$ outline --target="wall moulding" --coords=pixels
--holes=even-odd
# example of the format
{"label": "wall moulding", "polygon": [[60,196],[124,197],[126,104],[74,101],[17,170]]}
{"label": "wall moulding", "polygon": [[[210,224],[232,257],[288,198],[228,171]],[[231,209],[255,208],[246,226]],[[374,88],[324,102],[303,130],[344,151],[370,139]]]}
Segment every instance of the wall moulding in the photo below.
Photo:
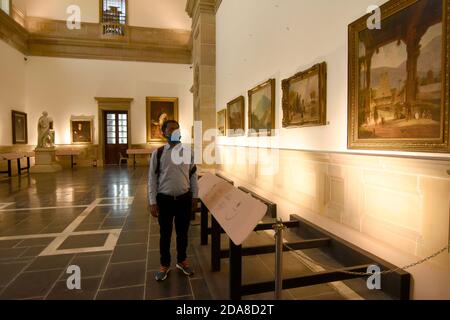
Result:
{"label": "wall moulding", "polygon": [[27,17],[25,29],[5,13],[0,12],[0,38],[26,55],[92,59],[151,62],[185,64],[191,64],[191,30],[148,28],[128,26],[125,37],[110,39],[106,39],[102,36],[101,25],[96,23],[82,23],[80,30],[67,30],[66,21],[54,20],[32,17]]}
{"label": "wall moulding", "polygon": [[24,54],[28,54],[28,39],[29,35],[26,29],[23,27],[2,10],[0,10],[0,39],[4,40],[8,44],[19,51]]}

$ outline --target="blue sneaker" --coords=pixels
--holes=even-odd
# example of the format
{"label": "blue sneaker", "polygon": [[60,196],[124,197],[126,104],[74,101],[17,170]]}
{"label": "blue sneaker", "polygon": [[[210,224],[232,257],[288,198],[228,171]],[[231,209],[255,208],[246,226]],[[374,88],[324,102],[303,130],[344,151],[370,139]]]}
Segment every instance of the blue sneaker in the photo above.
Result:
{"label": "blue sneaker", "polygon": [[167,277],[170,271],[170,268],[161,266],[159,271],[155,273],[155,280],[158,281],[164,281]]}
{"label": "blue sneaker", "polygon": [[176,267],[181,270],[184,274],[188,276],[192,276],[194,273],[193,269],[190,267],[186,259],[185,261],[181,263],[177,263]]}

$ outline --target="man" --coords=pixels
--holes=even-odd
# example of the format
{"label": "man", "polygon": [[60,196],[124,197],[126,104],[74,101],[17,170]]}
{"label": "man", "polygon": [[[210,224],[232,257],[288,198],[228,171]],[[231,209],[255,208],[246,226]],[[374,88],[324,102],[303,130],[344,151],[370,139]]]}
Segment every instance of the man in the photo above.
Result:
{"label": "man", "polygon": [[[151,215],[158,219],[160,227],[160,269],[155,275],[156,281],[162,281],[166,279],[170,270],[171,261],[170,248],[173,225],[174,221],[177,237],[177,262],[176,267],[182,271],[185,275],[190,276],[194,273],[187,260],[188,232],[193,208],[198,205],[198,184],[197,169],[193,161],[193,155],[190,149],[183,146],[180,141],[180,127],[177,121],[167,120],[161,128],[164,137],[168,140],[167,144],[152,155],[149,172],[149,198]],[[189,161],[180,161],[188,156]]]}

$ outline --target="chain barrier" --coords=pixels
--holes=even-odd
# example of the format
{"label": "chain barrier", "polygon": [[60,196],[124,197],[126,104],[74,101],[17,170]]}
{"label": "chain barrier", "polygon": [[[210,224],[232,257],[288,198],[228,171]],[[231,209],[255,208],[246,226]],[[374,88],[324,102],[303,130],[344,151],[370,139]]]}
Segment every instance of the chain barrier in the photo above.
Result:
{"label": "chain barrier", "polygon": [[426,262],[440,255],[444,252],[450,249],[450,246],[446,246],[440,250],[433,254],[425,258],[418,261],[405,266],[379,272],[372,273],[364,272],[355,272],[342,270],[335,267],[331,267],[313,260],[305,255],[301,255],[296,251],[300,251],[292,248],[285,243],[282,244],[296,255],[301,258],[308,261],[313,264],[318,265],[330,272],[337,272],[352,275],[364,276],[381,275],[392,273],[402,270],[404,271],[411,268]]}

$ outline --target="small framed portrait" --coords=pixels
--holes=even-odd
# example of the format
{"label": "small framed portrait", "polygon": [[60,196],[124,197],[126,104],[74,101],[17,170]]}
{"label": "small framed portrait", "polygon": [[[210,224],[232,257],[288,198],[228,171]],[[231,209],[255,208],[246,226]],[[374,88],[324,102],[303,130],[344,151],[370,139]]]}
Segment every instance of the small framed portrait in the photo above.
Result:
{"label": "small framed portrait", "polygon": [[228,136],[243,136],[245,133],[245,100],[244,96],[240,96],[227,104],[227,124]]}
{"label": "small framed portrait", "polygon": [[27,122],[27,114],[22,112],[12,110],[12,132],[13,144],[26,144],[28,143]]}
{"label": "small framed portrait", "polygon": [[71,144],[93,144],[93,128],[94,116],[71,116]]}
{"label": "small framed portrait", "polygon": [[226,119],[227,111],[225,108],[217,113],[217,122],[218,136],[226,136]]}
{"label": "small framed portrait", "polygon": [[249,101],[249,108],[248,112],[249,122],[249,136],[272,135],[274,134],[275,126],[275,79],[271,79],[266,82],[248,91]]}
{"label": "small framed portrait", "polygon": [[166,142],[166,140],[163,136],[161,129],[165,121],[169,120],[173,120],[178,121],[178,105],[179,101],[178,98],[150,97],[147,97],[146,102],[146,109],[147,137],[147,142],[153,143],[157,143]]}

